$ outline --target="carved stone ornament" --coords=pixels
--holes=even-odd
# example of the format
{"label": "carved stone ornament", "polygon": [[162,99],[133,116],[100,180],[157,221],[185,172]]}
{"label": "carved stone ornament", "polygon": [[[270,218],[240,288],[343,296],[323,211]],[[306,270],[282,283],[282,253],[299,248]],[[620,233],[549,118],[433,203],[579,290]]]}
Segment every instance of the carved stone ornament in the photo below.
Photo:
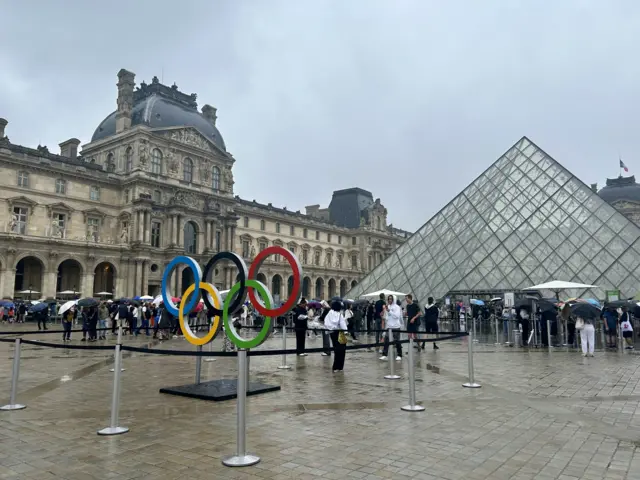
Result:
{"label": "carved stone ornament", "polygon": [[208,141],[201,135],[192,129],[179,129],[181,130],[176,130],[167,135],[168,138],[175,141],[210,152],[213,151]]}
{"label": "carved stone ornament", "polygon": [[208,210],[213,211],[220,211],[221,209],[220,204],[217,202],[215,198],[208,198],[206,201],[206,206]]}
{"label": "carved stone ornament", "polygon": [[212,168],[209,162],[205,160],[202,160],[200,164],[200,176],[203,184],[204,183],[209,183],[209,182],[211,178],[211,174]]}
{"label": "carved stone ornament", "polygon": [[229,194],[233,194],[233,186],[235,182],[234,183],[231,167],[227,166],[223,168],[222,177],[223,175],[224,188]]}
{"label": "carved stone ornament", "polygon": [[177,191],[171,201],[172,205],[181,205],[194,208],[198,206],[198,201],[194,194],[190,193],[191,192]]}
{"label": "carved stone ornament", "polygon": [[172,149],[166,153],[167,166],[170,173],[175,174],[178,172],[179,167],[179,163],[174,150]]}

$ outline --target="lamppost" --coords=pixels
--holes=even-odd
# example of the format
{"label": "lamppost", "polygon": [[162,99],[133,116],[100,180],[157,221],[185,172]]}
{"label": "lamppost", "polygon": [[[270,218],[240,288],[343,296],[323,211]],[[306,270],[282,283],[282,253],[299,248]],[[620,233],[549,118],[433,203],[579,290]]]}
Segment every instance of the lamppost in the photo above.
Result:
{"label": "lamppost", "polygon": [[74,285],[73,288],[73,298],[75,301],[76,297],[75,299],[76,295],[76,285]]}
{"label": "lamppost", "polygon": [[28,292],[29,290],[29,301],[31,301],[32,286],[30,283],[29,287]]}

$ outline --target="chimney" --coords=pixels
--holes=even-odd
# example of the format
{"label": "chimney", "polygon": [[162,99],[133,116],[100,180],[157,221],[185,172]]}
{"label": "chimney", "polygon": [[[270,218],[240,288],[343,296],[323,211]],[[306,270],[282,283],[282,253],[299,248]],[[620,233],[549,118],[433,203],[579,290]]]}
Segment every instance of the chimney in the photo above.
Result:
{"label": "chimney", "polygon": [[0,118],[0,139],[4,138],[5,136],[5,128],[8,123],[8,122],[6,119],[2,118]]}
{"label": "chimney", "polygon": [[597,194],[598,192],[598,188],[597,183],[594,183],[590,185],[591,190],[595,193]]}
{"label": "chimney", "polygon": [[135,81],[135,74],[124,69],[121,69],[118,73],[118,84],[117,82],[118,91],[116,121],[116,134],[125,131],[131,127],[131,113],[133,106],[133,96]]}
{"label": "chimney", "polygon": [[211,124],[215,126],[217,118],[216,114],[217,110],[216,108],[207,104],[202,107],[202,113],[206,120],[210,122]]}
{"label": "chimney", "polygon": [[306,215],[314,217],[319,217],[319,215],[320,205],[318,204],[316,205],[307,206],[305,207],[306,213]]}
{"label": "chimney", "polygon": [[78,147],[81,142],[77,138],[73,138],[59,144],[60,148],[61,156],[69,158],[76,159],[78,154]]}

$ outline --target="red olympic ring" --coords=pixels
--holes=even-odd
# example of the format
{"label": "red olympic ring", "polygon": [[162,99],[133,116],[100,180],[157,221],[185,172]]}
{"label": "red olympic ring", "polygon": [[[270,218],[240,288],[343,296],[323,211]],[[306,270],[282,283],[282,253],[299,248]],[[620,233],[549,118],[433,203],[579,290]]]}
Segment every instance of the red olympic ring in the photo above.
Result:
{"label": "red olympic ring", "polygon": [[292,268],[293,278],[293,285],[291,293],[288,298],[287,302],[280,307],[275,309],[269,309],[264,306],[261,300],[257,297],[253,288],[248,288],[249,297],[252,305],[262,316],[275,317],[282,316],[291,310],[295,306],[301,292],[301,284],[302,270],[299,262],[296,256],[288,250],[280,246],[274,245],[263,250],[258,253],[250,267],[248,275],[249,279],[257,280],[257,271],[268,256],[273,255],[282,255],[287,261]]}

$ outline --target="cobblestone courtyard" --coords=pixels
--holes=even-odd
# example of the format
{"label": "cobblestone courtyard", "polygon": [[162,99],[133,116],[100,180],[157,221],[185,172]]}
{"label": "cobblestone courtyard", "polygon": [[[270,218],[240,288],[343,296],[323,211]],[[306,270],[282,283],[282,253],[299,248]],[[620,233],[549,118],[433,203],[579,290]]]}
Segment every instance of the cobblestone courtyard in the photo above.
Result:
{"label": "cobblestone courtyard", "polygon": [[[282,386],[281,391],[248,398],[248,450],[261,456],[263,461],[254,467],[231,469],[221,465],[221,457],[235,451],[235,400],[217,403],[159,394],[159,388],[193,382],[195,358],[124,353],[120,422],[131,432],[117,437],[99,437],[95,431],[108,425],[112,383],[112,351],[87,351],[23,346],[18,401],[29,405],[26,410],[0,413],[0,478],[21,479],[227,479],[422,479],[508,480],[640,479],[639,355],[596,352],[596,357],[585,359],[575,352],[526,350],[480,345],[475,356],[476,379],[484,388],[473,390],[461,388],[467,372],[466,339],[442,343],[439,352],[428,349],[416,356],[417,399],[427,408],[423,413],[406,413],[399,408],[408,403],[408,380],[383,380],[389,366],[370,351],[348,352],[344,374],[332,374],[329,359],[316,354],[288,359],[294,370],[279,371],[280,356],[252,358],[250,378]],[[219,358],[202,364],[203,380],[235,377],[235,358]],[[13,344],[0,343],[0,385],[5,404],[9,395]],[[161,348],[148,337],[126,338],[124,344]],[[185,340],[175,339],[162,344],[162,348],[192,349]],[[58,342],[58,335],[36,335],[28,338]],[[268,340],[261,348],[280,348],[280,338]],[[403,376],[407,373],[407,359],[396,367]],[[307,344],[311,347],[322,346],[319,339]]]}

